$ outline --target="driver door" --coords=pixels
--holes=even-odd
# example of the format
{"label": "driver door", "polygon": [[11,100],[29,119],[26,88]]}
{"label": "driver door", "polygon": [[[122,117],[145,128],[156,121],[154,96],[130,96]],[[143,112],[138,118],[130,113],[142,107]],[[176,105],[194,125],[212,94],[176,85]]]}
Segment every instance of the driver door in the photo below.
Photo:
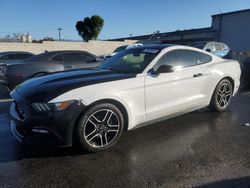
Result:
{"label": "driver door", "polygon": [[201,95],[201,90],[204,79],[202,70],[198,64],[197,59],[193,51],[189,50],[175,50],[168,52],[163,56],[154,67],[155,71],[162,65],[169,65],[173,66],[174,71],[167,73],[162,73],[157,75],[153,75],[150,73],[147,74],[145,80],[145,86],[146,108],[146,116],[147,120],[152,120],[161,117],[177,113],[193,107],[202,103],[204,96]]}

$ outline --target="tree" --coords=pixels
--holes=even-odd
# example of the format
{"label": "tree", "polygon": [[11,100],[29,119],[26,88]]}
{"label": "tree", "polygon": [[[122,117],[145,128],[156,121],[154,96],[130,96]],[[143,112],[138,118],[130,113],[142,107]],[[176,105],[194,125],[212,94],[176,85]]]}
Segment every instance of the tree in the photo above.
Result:
{"label": "tree", "polygon": [[103,18],[97,15],[93,15],[90,19],[90,17],[85,17],[83,21],[77,21],[76,26],[76,30],[77,30],[79,35],[81,36],[84,41],[88,42],[90,40],[96,40],[103,27],[104,23],[104,22]]}

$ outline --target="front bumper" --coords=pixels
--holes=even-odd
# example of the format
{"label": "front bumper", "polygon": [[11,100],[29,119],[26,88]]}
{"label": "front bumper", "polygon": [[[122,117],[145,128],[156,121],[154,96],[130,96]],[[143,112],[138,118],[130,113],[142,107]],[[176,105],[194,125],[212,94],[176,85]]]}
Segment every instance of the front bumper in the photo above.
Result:
{"label": "front bumper", "polygon": [[84,108],[82,104],[77,103],[73,103],[68,109],[64,111],[52,112],[44,114],[38,114],[33,111],[32,107],[29,107],[29,105],[21,105],[14,101],[11,105],[10,112],[12,119],[10,123],[12,133],[17,140],[22,143],[33,144],[50,144],[64,146],[70,146],[73,144],[73,140],[74,128],[77,122],[79,116]]}

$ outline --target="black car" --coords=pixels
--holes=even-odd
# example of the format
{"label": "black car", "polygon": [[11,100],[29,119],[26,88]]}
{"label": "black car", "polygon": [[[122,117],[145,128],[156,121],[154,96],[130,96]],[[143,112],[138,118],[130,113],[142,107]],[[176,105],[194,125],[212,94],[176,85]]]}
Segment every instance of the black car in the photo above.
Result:
{"label": "black car", "polygon": [[8,63],[6,64],[10,63],[10,64],[14,62],[14,61],[23,60],[28,58],[34,56],[34,54],[29,52],[19,51],[12,51],[10,52],[0,52],[0,63]]}
{"label": "black car", "polygon": [[246,59],[242,61],[240,65],[241,65],[241,73],[242,71],[241,78],[241,83],[243,84],[241,84],[243,88],[245,87],[249,87],[250,85],[250,57],[247,57]]}
{"label": "black car", "polygon": [[29,58],[22,61],[15,61],[11,63],[4,63],[0,64],[0,82],[6,86],[10,89],[13,89],[17,85],[28,79],[39,76],[45,75],[52,72],[63,71],[72,69],[89,68],[97,67],[101,62],[96,56],[90,53],[83,51],[52,51],[50,52],[46,52]]}

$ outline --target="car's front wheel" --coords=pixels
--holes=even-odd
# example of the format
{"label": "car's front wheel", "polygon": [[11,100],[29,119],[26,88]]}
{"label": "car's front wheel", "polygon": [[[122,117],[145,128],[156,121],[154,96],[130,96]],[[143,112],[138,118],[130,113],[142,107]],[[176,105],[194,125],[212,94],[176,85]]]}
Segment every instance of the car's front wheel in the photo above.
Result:
{"label": "car's front wheel", "polygon": [[228,79],[224,79],[220,81],[216,88],[214,92],[209,106],[212,111],[219,111],[217,112],[225,111],[229,106],[231,99],[231,98],[233,94],[233,87],[231,83]]}
{"label": "car's front wheel", "polygon": [[115,105],[108,103],[104,103],[102,104],[98,104],[92,107],[85,112],[80,119],[77,129],[77,135],[80,145],[86,150],[92,152],[97,152],[109,148],[115,144],[116,144],[120,137],[123,130],[124,125],[124,121],[123,116],[120,110]]}

